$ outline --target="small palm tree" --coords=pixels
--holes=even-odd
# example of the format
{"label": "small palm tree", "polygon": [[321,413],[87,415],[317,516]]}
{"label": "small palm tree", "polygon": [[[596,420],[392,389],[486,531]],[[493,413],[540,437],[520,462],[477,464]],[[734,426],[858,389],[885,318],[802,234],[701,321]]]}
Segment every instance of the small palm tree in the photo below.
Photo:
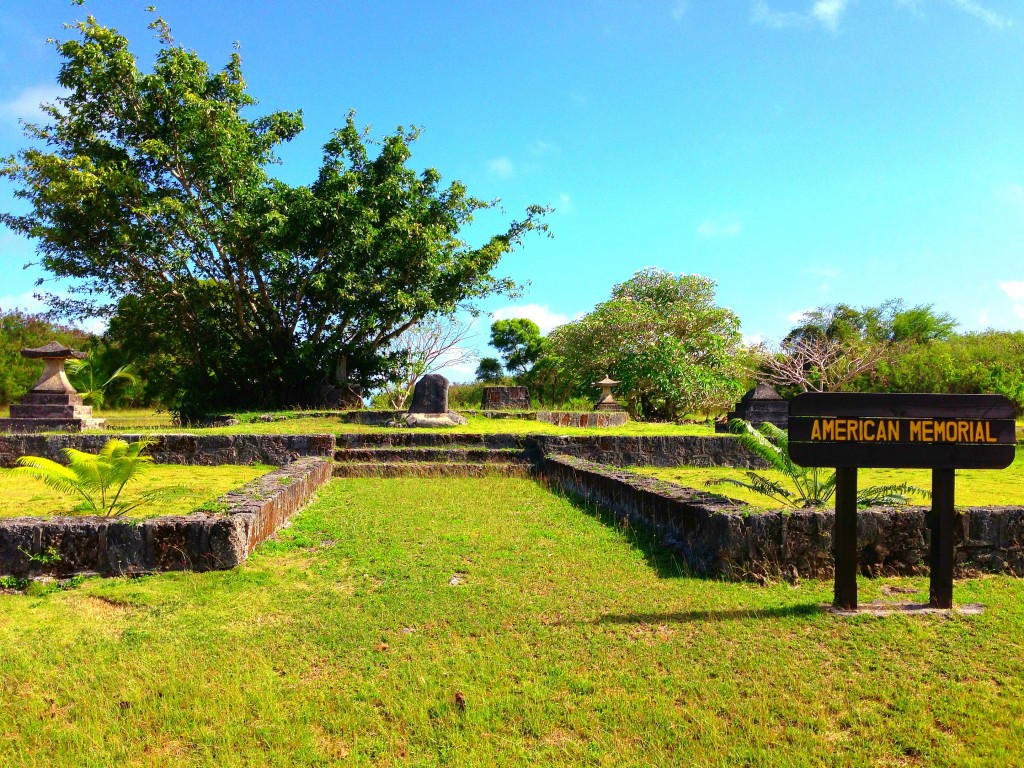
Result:
{"label": "small palm tree", "polygon": [[[796,464],[789,457],[787,432],[766,421],[756,429],[748,422],[741,419],[733,419],[728,426],[743,446],[768,463],[770,468],[782,472],[791,482],[793,491],[782,484],[751,471],[746,471],[747,481],[725,478],[709,481],[706,485],[730,484],[746,488],[785,505],[807,508],[826,506],[835,494],[836,484],[835,472],[826,473],[824,469],[803,467]],[[883,505],[901,506],[908,503],[910,496],[929,497],[929,492],[906,483],[858,488],[857,500],[858,506]]]}
{"label": "small palm tree", "polygon": [[123,380],[130,384],[138,383],[138,376],[133,372],[131,364],[121,366],[108,375],[91,360],[78,360],[72,359],[67,361],[66,367],[69,379],[84,401],[101,410],[108,386],[119,380]]}
{"label": "small palm tree", "polygon": [[70,448],[62,449],[70,464],[66,466],[43,457],[25,456],[19,458],[14,473],[27,475],[40,479],[48,486],[58,491],[82,496],[85,500],[84,509],[88,513],[117,518],[138,506],[143,502],[127,503],[119,500],[126,483],[139,478],[154,459],[150,456],[144,456],[140,453],[155,441],[143,440],[131,443],[116,438],[108,441],[96,455]]}

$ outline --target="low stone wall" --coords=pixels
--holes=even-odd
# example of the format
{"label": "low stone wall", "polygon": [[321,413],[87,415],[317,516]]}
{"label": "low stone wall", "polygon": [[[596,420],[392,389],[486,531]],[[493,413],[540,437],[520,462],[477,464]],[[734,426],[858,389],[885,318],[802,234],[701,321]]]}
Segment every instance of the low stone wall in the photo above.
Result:
{"label": "low stone wall", "polygon": [[40,456],[64,462],[62,449],[68,447],[95,453],[113,436],[131,442],[146,438],[155,440],[155,444],[145,451],[159,464],[213,465],[240,465],[259,464],[282,465],[305,456],[332,456],[335,450],[335,439],[333,435],[260,435],[122,434],[109,433],[82,435],[0,435],[0,467],[13,467],[18,457],[24,455]]}
{"label": "low stone wall", "polygon": [[533,439],[544,454],[570,455],[600,463],[618,466],[649,466],[670,467],[679,466],[761,468],[766,466],[763,460],[745,449],[733,437],[677,436],[634,436],[602,435],[588,436],[534,435]]}
{"label": "low stone wall", "polygon": [[[831,510],[743,513],[742,509],[722,497],[569,456],[546,455],[543,467],[552,486],[600,505],[625,518],[656,531],[661,544],[677,552],[695,573],[729,578],[772,577],[830,578],[835,570],[831,550],[834,514]],[[916,508],[872,508],[858,512],[858,544],[862,573],[876,575],[910,575],[926,572],[929,553],[928,509]],[[1024,577],[1024,508],[1018,507],[971,508],[957,513],[955,551],[956,575],[963,576],[979,572],[1008,573]]]}
{"label": "low stone wall", "polygon": [[538,411],[537,420],[543,422],[565,427],[596,428],[611,428],[623,426],[628,422],[628,415],[624,412],[579,412],[557,411]]}
{"label": "low stone wall", "polygon": [[82,573],[117,575],[173,570],[207,571],[232,568],[244,562],[259,543],[271,535],[331,477],[332,463],[326,459],[303,458],[260,477],[239,490],[220,497],[227,510],[220,514],[199,513],[176,517],[163,517],[140,521],[94,517],[17,518],[0,521],[0,574],[21,577],[43,575],[65,577]]}

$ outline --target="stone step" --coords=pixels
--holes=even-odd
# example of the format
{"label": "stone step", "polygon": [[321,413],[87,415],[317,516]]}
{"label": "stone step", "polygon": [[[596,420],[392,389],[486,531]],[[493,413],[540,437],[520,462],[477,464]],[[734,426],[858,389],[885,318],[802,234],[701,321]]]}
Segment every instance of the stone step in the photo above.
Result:
{"label": "stone step", "polygon": [[527,450],[511,448],[492,449],[476,447],[469,448],[463,447],[422,448],[414,447],[368,447],[366,448],[345,448],[335,451],[335,461],[344,463],[349,462],[368,462],[387,463],[391,462],[426,463],[469,463],[473,464],[504,463],[531,463],[533,453]]}
{"label": "stone step", "polygon": [[92,419],[92,407],[83,405],[33,404],[20,403],[10,405],[10,419]]}
{"label": "stone step", "polygon": [[532,448],[537,443],[531,436],[519,434],[480,434],[398,431],[386,430],[372,433],[356,433],[338,434],[337,439],[338,448],[406,447],[427,448],[435,447],[458,448],[487,448],[491,449],[512,448]]}
{"label": "stone step", "polygon": [[490,463],[390,462],[386,463],[370,462],[335,463],[332,476],[340,478],[364,478],[421,477],[425,478],[440,477],[529,477],[535,472],[531,464],[520,463]]}
{"label": "stone step", "polygon": [[78,394],[73,394],[56,392],[34,391],[28,391],[20,400],[20,404],[31,405],[83,405],[83,397]]}
{"label": "stone step", "polygon": [[29,433],[53,431],[74,432],[79,432],[85,429],[94,429],[102,427],[105,423],[105,419],[30,419],[2,418],[0,422],[0,432],[19,433]]}

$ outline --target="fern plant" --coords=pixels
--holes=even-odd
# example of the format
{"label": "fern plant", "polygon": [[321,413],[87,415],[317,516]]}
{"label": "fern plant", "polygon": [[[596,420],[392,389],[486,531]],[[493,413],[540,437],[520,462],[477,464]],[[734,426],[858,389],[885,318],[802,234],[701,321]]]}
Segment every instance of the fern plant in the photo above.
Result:
{"label": "fern plant", "polygon": [[152,457],[141,455],[143,450],[155,441],[142,440],[131,443],[115,438],[108,441],[96,455],[67,447],[62,451],[68,460],[67,466],[43,457],[25,456],[19,458],[14,473],[35,477],[57,491],[81,496],[85,503],[78,508],[86,513],[110,517],[119,517],[139,506],[141,501],[130,503],[121,500],[122,491],[129,482],[139,478],[153,461]]}
{"label": "fern plant", "polygon": [[[747,481],[725,478],[709,481],[708,486],[730,484],[742,487],[786,505],[801,508],[826,506],[834,496],[836,488],[835,472],[819,468],[808,468],[795,464],[789,457],[787,432],[766,421],[756,429],[749,423],[741,419],[734,419],[728,425],[740,444],[765,461],[773,469],[783,474],[789,479],[791,488],[782,483],[763,476],[753,471],[745,471]],[[907,504],[911,496],[930,497],[928,491],[906,483],[858,488],[857,499],[858,506],[882,505],[901,506]]]}

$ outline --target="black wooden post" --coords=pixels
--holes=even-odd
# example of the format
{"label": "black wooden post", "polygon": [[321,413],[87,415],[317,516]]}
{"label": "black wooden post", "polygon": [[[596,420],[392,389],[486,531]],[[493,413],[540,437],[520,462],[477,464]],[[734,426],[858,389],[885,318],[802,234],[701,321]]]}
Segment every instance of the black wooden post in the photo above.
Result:
{"label": "black wooden post", "polygon": [[955,469],[932,469],[932,508],[930,518],[930,607],[952,609],[954,543],[953,536]]}
{"label": "black wooden post", "polygon": [[841,467],[836,469],[835,516],[833,539],[833,548],[835,567],[834,592],[834,607],[841,610],[856,610],[858,606],[857,589],[858,552],[857,547],[857,467]]}

